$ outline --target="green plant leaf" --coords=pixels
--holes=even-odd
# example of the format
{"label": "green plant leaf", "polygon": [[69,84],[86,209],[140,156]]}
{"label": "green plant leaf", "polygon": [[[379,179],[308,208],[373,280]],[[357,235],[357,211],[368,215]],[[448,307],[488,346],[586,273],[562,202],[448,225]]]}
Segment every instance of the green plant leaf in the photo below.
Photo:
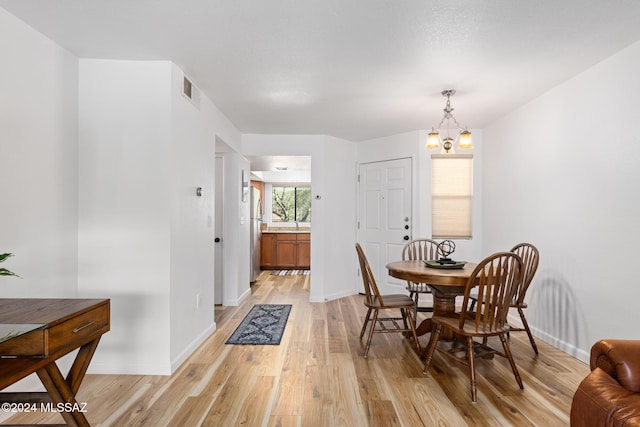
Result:
{"label": "green plant leaf", "polygon": [[[9,270],[5,268],[0,268],[0,276],[13,276],[21,278],[18,274],[14,273]],[[0,262],[2,262],[14,255],[11,253],[2,253],[4,254],[0,254]]]}
{"label": "green plant leaf", "polygon": [[6,269],[2,268],[0,268],[0,276],[12,276],[21,277],[16,274]]}

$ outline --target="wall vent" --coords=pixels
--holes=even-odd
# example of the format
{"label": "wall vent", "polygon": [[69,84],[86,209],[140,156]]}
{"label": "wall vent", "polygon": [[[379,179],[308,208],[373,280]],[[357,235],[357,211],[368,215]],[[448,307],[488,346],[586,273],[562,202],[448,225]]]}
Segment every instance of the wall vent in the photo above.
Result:
{"label": "wall vent", "polygon": [[199,108],[199,98],[200,98],[198,89],[187,76],[183,74],[182,95],[189,100],[190,100],[193,105],[197,108]]}
{"label": "wall vent", "polygon": [[187,77],[183,75],[183,93],[187,98],[192,99],[192,93],[193,87],[192,83]]}

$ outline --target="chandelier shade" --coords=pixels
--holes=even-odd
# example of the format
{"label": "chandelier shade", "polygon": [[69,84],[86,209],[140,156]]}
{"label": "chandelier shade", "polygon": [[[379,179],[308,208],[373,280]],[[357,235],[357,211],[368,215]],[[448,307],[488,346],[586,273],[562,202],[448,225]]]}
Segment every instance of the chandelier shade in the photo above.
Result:
{"label": "chandelier shade", "polygon": [[438,149],[440,146],[441,141],[440,137],[439,132],[432,129],[432,130],[428,135],[426,148],[429,149]]}
{"label": "chandelier shade", "polygon": [[459,137],[458,148],[461,150],[473,149],[472,134],[466,129],[461,132],[460,133]]}
{"label": "chandelier shade", "polygon": [[[443,110],[445,115],[437,127],[433,127],[427,138],[426,149],[433,150],[442,148],[443,153],[454,153],[453,147],[456,141],[450,135],[450,121],[453,121],[459,132],[458,138],[457,148],[461,150],[468,150],[473,148],[472,136],[471,132],[459,125],[452,113],[454,109],[451,106],[450,97],[457,92],[454,90],[445,90],[440,93],[447,98],[446,106]],[[446,136],[443,140],[440,135],[440,130],[443,126],[446,121]]]}

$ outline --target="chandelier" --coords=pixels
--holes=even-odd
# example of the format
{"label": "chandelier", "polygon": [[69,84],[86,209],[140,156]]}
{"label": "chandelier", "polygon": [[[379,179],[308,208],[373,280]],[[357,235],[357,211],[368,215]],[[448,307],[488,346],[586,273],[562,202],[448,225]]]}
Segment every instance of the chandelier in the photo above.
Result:
{"label": "chandelier", "polygon": [[[472,138],[472,134],[466,128],[462,128],[452,114],[453,110],[450,103],[450,97],[454,95],[457,92],[454,90],[445,90],[440,93],[448,98],[444,110],[444,116],[437,127],[432,129],[428,135],[426,149],[439,149],[441,146],[444,153],[454,153],[453,147],[456,141],[450,136],[450,122],[452,119],[459,131],[457,147],[461,150],[473,149]],[[446,120],[446,137],[442,140],[439,132],[445,122]]]}

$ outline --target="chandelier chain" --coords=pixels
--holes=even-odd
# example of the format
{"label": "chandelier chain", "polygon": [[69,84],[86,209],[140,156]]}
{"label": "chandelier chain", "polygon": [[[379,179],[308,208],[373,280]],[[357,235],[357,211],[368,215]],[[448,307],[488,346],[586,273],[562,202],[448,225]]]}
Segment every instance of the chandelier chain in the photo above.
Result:
{"label": "chandelier chain", "polygon": [[[447,96],[447,100],[445,108],[443,110],[445,113],[443,117],[438,126],[438,130],[441,128],[445,120],[452,120],[458,128],[462,128],[452,113],[455,110],[451,107],[450,100],[450,96],[456,91],[443,91],[443,95]],[[449,131],[449,125],[447,122],[447,131]]]}

